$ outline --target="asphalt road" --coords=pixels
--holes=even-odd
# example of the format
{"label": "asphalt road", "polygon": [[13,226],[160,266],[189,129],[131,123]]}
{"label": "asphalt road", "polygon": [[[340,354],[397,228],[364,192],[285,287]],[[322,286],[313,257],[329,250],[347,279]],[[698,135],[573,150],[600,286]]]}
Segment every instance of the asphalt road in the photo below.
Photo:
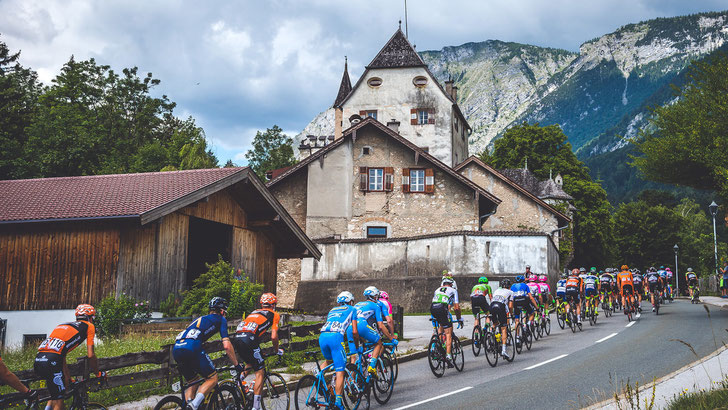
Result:
{"label": "asphalt road", "polygon": [[[573,333],[567,328],[561,331],[552,315],[552,334],[534,343],[530,352],[525,350],[510,363],[501,359],[495,368],[490,367],[483,355],[474,358],[471,347],[466,346],[465,367],[462,373],[450,368],[440,380],[431,373],[426,358],[402,364],[392,399],[383,408],[397,409],[402,408],[470,408],[517,409],[542,407],[561,408],[580,408],[612,397],[617,388],[628,382],[646,384],[711,353],[728,341],[728,311],[711,306],[711,319],[702,305],[692,305],[685,299],[663,306],[657,317],[646,308],[642,315],[630,326],[621,311],[609,319],[601,315],[596,327],[584,322],[582,332]],[[372,400],[372,407],[379,406]],[[466,325],[472,327],[472,319]]]}

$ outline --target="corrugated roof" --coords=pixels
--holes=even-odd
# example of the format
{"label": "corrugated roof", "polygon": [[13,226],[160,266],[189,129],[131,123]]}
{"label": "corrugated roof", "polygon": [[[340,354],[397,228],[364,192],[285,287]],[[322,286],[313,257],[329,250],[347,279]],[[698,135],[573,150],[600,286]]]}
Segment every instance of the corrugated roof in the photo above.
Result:
{"label": "corrugated roof", "polygon": [[147,173],[68,177],[0,181],[0,221],[18,221],[97,218],[110,217],[137,216],[168,203],[244,170],[246,168],[218,168],[208,169]]}

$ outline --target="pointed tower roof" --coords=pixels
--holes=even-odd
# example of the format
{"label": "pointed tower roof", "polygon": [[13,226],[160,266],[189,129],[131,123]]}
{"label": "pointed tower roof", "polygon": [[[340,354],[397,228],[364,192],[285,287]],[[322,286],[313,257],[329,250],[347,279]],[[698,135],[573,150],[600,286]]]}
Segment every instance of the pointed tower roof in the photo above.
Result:
{"label": "pointed tower roof", "polygon": [[348,72],[348,60],[345,56],[345,65],[338,93],[333,106],[335,108],[341,107],[344,101],[351,91],[352,87],[350,79]]}
{"label": "pointed tower roof", "polygon": [[427,66],[410,43],[400,28],[399,28],[366,68],[394,68]]}

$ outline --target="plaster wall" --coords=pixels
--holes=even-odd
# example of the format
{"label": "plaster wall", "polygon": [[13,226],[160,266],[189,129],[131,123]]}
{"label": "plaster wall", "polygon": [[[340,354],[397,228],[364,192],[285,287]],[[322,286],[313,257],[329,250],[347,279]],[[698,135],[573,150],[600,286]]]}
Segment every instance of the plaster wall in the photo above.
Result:
{"label": "plaster wall", "polygon": [[[457,135],[461,140],[465,138],[464,143],[459,142],[457,146],[453,147],[453,103],[438,86],[435,79],[422,67],[412,67],[410,68],[382,69],[367,70],[361,82],[343,106],[343,114],[344,128],[348,128],[350,116],[364,110],[377,110],[377,121],[385,124],[392,119],[400,121],[399,134],[419,146],[428,148],[430,153],[446,164],[453,166],[467,158],[467,136]],[[434,109],[435,124],[411,125],[411,110],[414,108]],[[413,79],[418,76],[424,76],[428,80],[425,86],[419,87],[414,85]],[[373,77],[382,78],[382,84],[377,87],[369,87],[368,80]]]}

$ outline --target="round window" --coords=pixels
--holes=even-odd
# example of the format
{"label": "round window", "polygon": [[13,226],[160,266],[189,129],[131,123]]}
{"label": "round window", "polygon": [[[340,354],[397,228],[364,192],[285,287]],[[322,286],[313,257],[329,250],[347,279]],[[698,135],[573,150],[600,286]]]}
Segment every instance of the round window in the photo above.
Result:
{"label": "round window", "polygon": [[413,84],[418,87],[424,87],[427,83],[428,81],[426,77],[422,76],[418,76],[413,79]]}
{"label": "round window", "polygon": [[382,82],[382,79],[378,77],[370,77],[372,78],[368,79],[367,84],[371,87],[375,88],[381,86]]}

